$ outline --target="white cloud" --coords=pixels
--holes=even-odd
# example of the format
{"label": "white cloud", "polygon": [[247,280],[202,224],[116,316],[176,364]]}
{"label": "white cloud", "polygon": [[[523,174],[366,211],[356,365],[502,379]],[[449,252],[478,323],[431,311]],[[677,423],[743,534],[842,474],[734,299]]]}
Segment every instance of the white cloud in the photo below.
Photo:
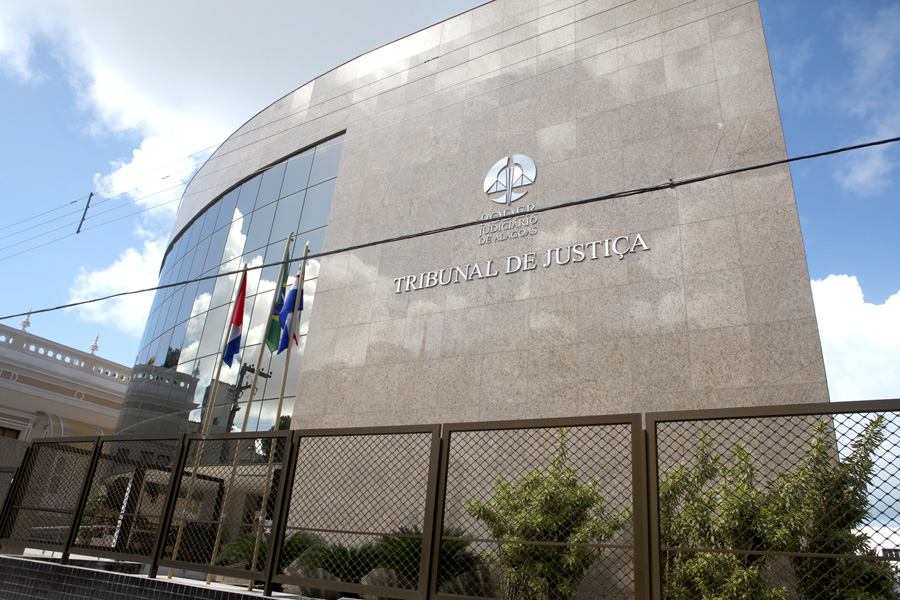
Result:
{"label": "white cloud", "polygon": [[[120,255],[116,261],[106,268],[92,271],[82,270],[75,280],[70,290],[70,302],[76,302],[121,292],[153,287],[157,281],[159,268],[165,247],[166,239],[146,240],[140,250],[129,248]],[[136,337],[141,335],[153,298],[153,292],[131,295],[73,308],[80,318],[89,322],[100,323],[116,328],[129,335]]]}
{"label": "white cloud", "polygon": [[[843,15],[843,30],[841,38],[844,48],[849,54],[853,67],[846,81],[842,82],[833,97],[840,99],[839,104],[848,115],[858,120],[860,133],[855,142],[864,142],[896,136],[900,126],[900,72],[896,67],[900,57],[900,5],[894,3],[874,13],[863,16],[858,7]],[[881,193],[891,186],[894,174],[900,166],[900,156],[894,148],[882,146],[864,151],[858,151],[847,157],[835,172],[836,180],[847,190],[866,196]],[[829,77],[834,77],[836,73],[829,72]]]}
{"label": "white cloud", "polygon": [[826,279],[811,281],[831,401],[863,400],[900,397],[900,292],[888,298],[884,304],[876,305],[865,302],[862,290],[855,276],[829,275]]}

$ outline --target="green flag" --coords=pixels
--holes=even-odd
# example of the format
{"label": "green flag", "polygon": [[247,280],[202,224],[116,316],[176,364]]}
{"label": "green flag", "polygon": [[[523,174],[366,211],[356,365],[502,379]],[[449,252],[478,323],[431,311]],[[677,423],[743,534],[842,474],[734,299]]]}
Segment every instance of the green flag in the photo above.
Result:
{"label": "green flag", "polygon": [[266,339],[266,345],[271,352],[276,352],[279,347],[281,335],[281,327],[279,321],[279,315],[282,309],[284,303],[286,290],[286,284],[288,276],[288,270],[286,266],[282,266],[282,279],[276,290],[277,297],[267,327],[265,341]]}

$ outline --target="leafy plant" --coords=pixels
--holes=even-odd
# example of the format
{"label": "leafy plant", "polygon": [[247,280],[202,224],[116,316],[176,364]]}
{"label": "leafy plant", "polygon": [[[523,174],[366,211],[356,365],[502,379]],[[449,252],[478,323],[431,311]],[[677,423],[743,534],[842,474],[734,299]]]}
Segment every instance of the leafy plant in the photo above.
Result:
{"label": "leafy plant", "polygon": [[77,538],[81,544],[89,543],[94,537],[101,537],[109,531],[114,530],[117,523],[118,513],[108,507],[108,500],[106,494],[98,494],[90,497],[86,502],[82,514]]}
{"label": "leafy plant", "polygon": [[379,551],[375,543],[370,543],[359,546],[347,546],[338,543],[313,548],[301,556],[302,565],[307,572],[318,569],[327,571],[342,581],[349,583],[360,583],[361,579],[373,569],[378,567],[380,561]]}
{"label": "leafy plant", "polygon": [[[630,512],[607,514],[604,497],[598,491],[598,481],[580,482],[574,467],[566,466],[565,429],[560,429],[556,452],[548,469],[539,468],[513,482],[496,479],[496,492],[488,502],[466,499],[465,508],[469,515],[484,522],[495,539],[514,543],[502,543],[488,557],[501,571],[501,595],[504,600],[567,600],[573,597],[586,571],[599,558],[600,550],[589,545],[608,541],[630,522]],[[531,544],[518,542],[550,542],[550,544]]]}
{"label": "leafy plant", "polygon": [[[869,537],[856,532],[866,521],[868,509],[868,487],[873,475],[874,453],[884,440],[884,418],[879,416],[870,422],[851,444],[849,458],[838,461],[832,428],[824,420],[818,423],[807,451],[795,469],[780,475],[769,491],[769,503],[766,521],[767,533],[773,547],[788,552],[826,554],[866,554],[869,550]],[[888,564],[857,559],[792,556],[791,560],[800,599],[833,600],[848,598],[898,598],[893,586],[896,574]]]}
{"label": "leafy plant", "polygon": [[[241,566],[250,570],[261,570],[265,564],[269,539],[269,534],[265,533],[259,536],[258,547],[257,545],[257,533],[244,533],[236,536],[223,545],[216,556],[216,563],[234,566]],[[320,547],[324,544],[322,538],[312,533],[302,531],[293,534],[285,539],[282,546],[281,559],[281,569],[295,558],[310,549]],[[256,552],[255,566],[250,564],[253,560],[254,552]]]}
{"label": "leafy plant", "polygon": [[[402,580],[412,587],[416,587],[418,582],[423,540],[422,530],[418,526],[410,528],[406,527],[399,528],[394,535],[384,536],[376,543],[377,566],[395,570]],[[438,590],[447,581],[471,570],[481,563],[481,558],[468,550],[470,542],[466,540],[445,540],[441,544],[437,582]],[[443,531],[443,537],[460,538],[466,535],[462,529],[450,528]]]}
{"label": "leafy plant", "polygon": [[[708,451],[708,434],[703,431],[697,446],[693,467],[683,463],[663,474],[659,485],[660,535],[662,547],[701,549],[688,551],[663,551],[661,575],[666,597],[678,600],[721,598],[756,600],[776,600],[788,597],[787,590],[774,585],[764,574],[772,559],[768,552],[788,552],[800,600],[872,599],[896,599],[894,569],[885,563],[858,559],[796,555],[801,554],[868,554],[869,538],[857,531],[866,521],[868,505],[867,489],[873,475],[875,450],[884,441],[882,416],[868,423],[852,443],[850,457],[840,461],[829,421],[818,422],[808,447],[795,468],[778,474],[764,490],[757,484],[751,456],[740,444],[734,447],[730,463]],[[740,552],[706,552],[702,549],[735,550]]]}
{"label": "leafy plant", "polygon": [[[750,456],[740,445],[736,446],[730,464],[723,464],[721,456],[709,452],[707,434],[703,431],[695,453],[695,465],[691,467],[683,463],[663,474],[659,487],[660,537],[662,546],[676,548],[726,548],[752,551],[766,548],[760,529],[766,495],[755,488],[755,475]],[[771,557],[757,554],[676,551],[663,551],[661,575],[666,597],[675,600],[707,598],[723,598],[751,600],[778,600],[786,597],[785,592],[767,581],[762,574]]]}

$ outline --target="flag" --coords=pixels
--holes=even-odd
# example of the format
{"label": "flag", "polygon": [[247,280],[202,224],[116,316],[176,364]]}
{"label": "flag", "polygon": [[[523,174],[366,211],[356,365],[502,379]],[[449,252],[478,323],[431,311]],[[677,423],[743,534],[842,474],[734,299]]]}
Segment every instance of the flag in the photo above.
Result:
{"label": "flag", "polygon": [[281,335],[280,314],[284,305],[286,288],[288,275],[288,270],[286,267],[282,269],[282,280],[276,291],[277,295],[270,318],[266,335],[266,345],[270,352],[275,352],[279,349]]}
{"label": "flag", "polygon": [[282,329],[282,334],[279,346],[277,352],[279,354],[289,347],[291,336],[295,344],[299,343],[296,336],[293,331],[294,305],[297,300],[297,294],[300,294],[299,301],[297,304],[297,314],[302,310],[303,296],[301,275],[299,272],[295,277],[294,283],[284,302],[279,318]]}
{"label": "flag", "polygon": [[223,354],[223,362],[230,367],[234,356],[239,353],[241,344],[242,325],[246,292],[246,272],[242,276],[241,284],[239,289],[227,344]]}

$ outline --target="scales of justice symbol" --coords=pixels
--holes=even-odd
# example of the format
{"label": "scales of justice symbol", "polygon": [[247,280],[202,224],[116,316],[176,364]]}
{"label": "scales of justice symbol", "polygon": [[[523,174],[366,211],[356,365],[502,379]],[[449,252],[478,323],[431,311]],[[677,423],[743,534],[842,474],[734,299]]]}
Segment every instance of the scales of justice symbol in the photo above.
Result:
{"label": "scales of justice symbol", "polygon": [[529,157],[522,155],[512,155],[500,160],[489,170],[484,183],[484,189],[487,194],[505,192],[503,196],[491,198],[492,201],[501,204],[510,205],[527,194],[527,190],[519,193],[516,189],[532,185],[536,178],[536,168],[534,163]]}

